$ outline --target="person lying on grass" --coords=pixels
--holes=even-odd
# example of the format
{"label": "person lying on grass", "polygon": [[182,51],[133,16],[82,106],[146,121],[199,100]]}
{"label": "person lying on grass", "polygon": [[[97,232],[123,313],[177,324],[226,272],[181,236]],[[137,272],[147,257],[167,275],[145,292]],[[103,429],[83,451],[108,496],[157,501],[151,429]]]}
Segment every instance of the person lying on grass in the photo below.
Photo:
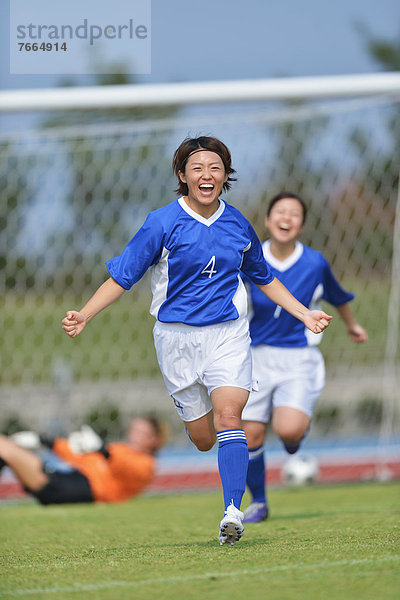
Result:
{"label": "person lying on grass", "polygon": [[[0,434],[0,469],[6,465],[10,468],[26,491],[33,496],[43,505],[69,503],[94,502],[114,502],[123,501],[143,491],[150,483],[154,475],[156,459],[155,455],[165,442],[164,430],[160,422],[152,417],[134,418],[129,425],[125,441],[106,444],[89,426],[85,425],[78,431],[71,433],[68,439],[64,438],[49,439],[34,432],[19,432],[9,437]],[[43,447],[52,450],[43,453]]]}

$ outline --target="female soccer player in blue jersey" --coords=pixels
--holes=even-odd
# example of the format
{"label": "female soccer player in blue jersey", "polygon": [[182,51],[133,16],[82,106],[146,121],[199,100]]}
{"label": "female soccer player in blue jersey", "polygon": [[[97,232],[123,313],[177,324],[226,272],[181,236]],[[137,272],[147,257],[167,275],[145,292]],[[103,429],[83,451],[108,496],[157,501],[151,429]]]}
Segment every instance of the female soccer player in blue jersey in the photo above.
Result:
{"label": "female soccer player in blue jersey", "polygon": [[311,311],[295,299],[271,273],[263,256],[261,245],[252,227],[239,211],[220,198],[221,191],[229,189],[234,171],[229,150],[221,141],[210,137],[185,139],[174,154],[173,169],[178,179],[178,199],[149,214],[144,224],[120,254],[106,263],[110,276],[80,311],[69,310],[62,323],[64,330],[72,339],[81,333],[89,320],[116,300],[150,269],[153,298],[150,311],[155,317],[154,337],[157,356],[164,380],[190,438],[200,451],[209,450],[218,438],[218,464],[224,493],[225,515],[220,524],[219,540],[221,544],[233,545],[243,534],[241,500],[244,492],[248,462],[248,448],[241,422],[241,414],[252,386],[250,341],[246,316],[247,295],[239,273],[244,273],[262,292],[297,318],[314,333],[319,333],[327,327],[332,317],[319,310]]}
{"label": "female soccer player in blue jersey", "polygon": [[[252,502],[245,512],[244,522],[260,522],[268,517],[268,506],[266,498],[265,479],[266,474],[263,447],[268,423],[272,416],[272,426],[275,432],[282,440],[287,451],[291,454],[295,453],[308,430],[316,401],[324,386],[325,376],[324,362],[321,353],[316,346],[321,338],[305,328],[303,324],[264,295],[250,279],[249,283],[253,309],[253,314],[250,323],[250,333],[252,341],[253,376],[258,382],[258,391],[252,391],[242,414],[249,450],[249,465],[246,483],[252,495]],[[354,295],[342,289],[334,277],[326,260],[320,253],[300,243],[298,238],[302,231],[306,216],[306,205],[298,195],[284,192],[274,197],[269,203],[266,219],[266,226],[269,232],[269,240],[263,243],[263,252],[272,272],[291,292],[296,298],[309,308],[315,308],[320,300],[324,299],[333,305],[344,322],[350,337],[355,342],[366,342],[367,334],[354,317],[349,305]]]}

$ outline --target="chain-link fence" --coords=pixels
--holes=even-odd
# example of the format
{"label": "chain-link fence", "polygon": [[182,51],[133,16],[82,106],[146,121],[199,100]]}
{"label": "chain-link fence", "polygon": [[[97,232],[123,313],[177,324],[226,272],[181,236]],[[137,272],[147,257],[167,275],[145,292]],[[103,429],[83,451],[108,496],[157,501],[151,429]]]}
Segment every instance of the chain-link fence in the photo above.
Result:
{"label": "chain-link fence", "polygon": [[[79,308],[108,275],[103,261],[119,253],[143,222],[148,212],[173,200],[175,184],[170,167],[173,152],[186,135],[217,135],[230,147],[238,179],[225,199],[239,208],[253,223],[261,238],[264,234],[264,215],[268,199],[282,189],[302,195],[310,208],[302,241],[323,252],[343,286],[357,294],[352,307],[360,323],[368,329],[369,342],[363,346],[351,343],[338,317],[326,333],[321,346],[327,363],[328,383],[316,410],[315,427],[321,432],[333,430],[344,433],[378,431],[388,401],[393,407],[399,399],[393,370],[385,370],[390,385],[383,385],[384,366],[397,362],[397,342],[388,345],[388,335],[399,330],[398,320],[388,322],[389,298],[393,298],[393,239],[399,183],[400,118],[399,103],[383,98],[356,100],[269,105],[255,104],[182,108],[157,119],[148,113],[109,112],[44,116],[29,127],[0,136],[0,301],[4,328],[1,343],[1,392],[3,408],[0,425],[5,431],[25,426],[61,430],[88,420],[108,435],[118,435],[128,415],[149,410],[164,414],[176,428],[180,425],[160,377],[152,341],[153,318],[149,316],[150,293],[147,277],[117,303],[96,317],[81,337],[70,341],[60,328],[66,309]],[[398,432],[399,415],[397,408],[391,418]]]}

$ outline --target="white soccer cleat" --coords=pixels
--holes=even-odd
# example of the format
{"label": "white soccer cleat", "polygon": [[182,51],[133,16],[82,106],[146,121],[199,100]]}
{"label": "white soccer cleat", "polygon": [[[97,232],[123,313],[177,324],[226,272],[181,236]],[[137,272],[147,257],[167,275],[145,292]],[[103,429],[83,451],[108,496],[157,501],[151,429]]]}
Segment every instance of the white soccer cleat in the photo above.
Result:
{"label": "white soccer cleat", "polygon": [[220,525],[219,539],[220,545],[228,544],[229,546],[233,546],[242,536],[244,532],[243,522],[244,514],[231,503],[225,512],[225,517],[221,520]]}

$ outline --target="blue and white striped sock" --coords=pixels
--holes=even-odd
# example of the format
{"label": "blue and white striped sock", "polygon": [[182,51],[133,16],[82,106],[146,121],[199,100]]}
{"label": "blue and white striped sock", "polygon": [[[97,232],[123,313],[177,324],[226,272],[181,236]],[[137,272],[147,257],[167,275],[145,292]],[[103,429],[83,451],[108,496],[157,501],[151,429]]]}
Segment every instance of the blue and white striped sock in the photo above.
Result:
{"label": "blue and white striped sock", "polygon": [[265,484],[266,472],[263,445],[255,448],[249,449],[249,462],[246,483],[252,495],[252,502],[261,502],[266,503],[266,493]]}
{"label": "blue and white striped sock", "polygon": [[218,450],[218,465],[223,489],[225,509],[232,503],[239,509],[245,489],[249,457],[246,437],[243,429],[235,429],[231,430],[217,432],[217,438],[219,443]]}

